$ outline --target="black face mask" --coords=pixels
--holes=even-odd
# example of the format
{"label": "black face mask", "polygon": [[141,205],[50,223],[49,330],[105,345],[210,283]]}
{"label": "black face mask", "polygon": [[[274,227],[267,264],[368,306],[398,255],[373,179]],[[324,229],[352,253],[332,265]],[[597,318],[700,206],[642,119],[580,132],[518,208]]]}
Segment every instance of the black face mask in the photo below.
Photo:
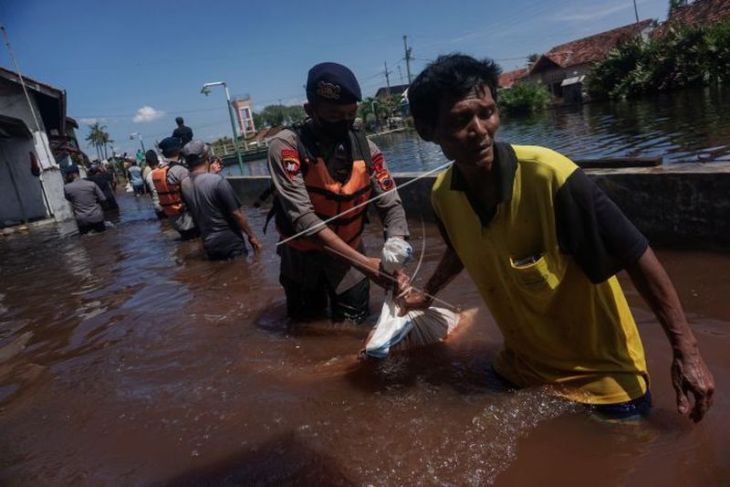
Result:
{"label": "black face mask", "polygon": [[326,137],[334,141],[340,141],[346,139],[350,130],[355,122],[351,120],[343,120],[335,122],[325,121],[318,117],[315,120],[318,130]]}

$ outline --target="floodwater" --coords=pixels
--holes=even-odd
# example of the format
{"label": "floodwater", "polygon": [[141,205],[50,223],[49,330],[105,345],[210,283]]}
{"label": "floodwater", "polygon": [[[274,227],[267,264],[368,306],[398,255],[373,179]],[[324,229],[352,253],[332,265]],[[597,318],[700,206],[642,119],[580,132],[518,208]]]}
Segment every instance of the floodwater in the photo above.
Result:
{"label": "floodwater", "polygon": [[[685,162],[730,162],[730,87],[710,87],[710,88],[687,90],[641,99],[614,103],[600,102],[549,110],[529,116],[504,116],[496,139],[516,144],[546,146],[574,159],[662,156],[665,164]],[[382,150],[391,169],[397,172],[429,170],[447,162],[437,145],[420,140],[414,130],[375,137],[376,142]],[[244,165],[244,175],[258,175],[267,174],[265,161],[255,161]],[[242,173],[236,165],[226,169],[234,176]]]}
{"label": "floodwater", "polygon": [[[622,278],[648,352],[655,406],[648,419],[632,424],[606,422],[537,390],[505,392],[490,370],[490,362],[501,343],[500,335],[467,276],[462,274],[440,297],[456,305],[480,307],[474,324],[446,342],[414,353],[394,355],[381,362],[363,363],[356,358],[368,328],[318,322],[295,326],[284,319],[284,296],[277,283],[275,236],[268,233],[262,255],[229,263],[206,261],[198,242],[179,242],[169,227],[156,221],[148,201],[121,196],[122,213],[116,227],[99,236],[60,236],[53,226],[0,239],[0,485],[534,485],[651,486],[730,485],[730,353],[730,256],[696,252],[660,252],[684,302],[704,355],[717,380],[715,406],[698,426],[676,414],[669,376],[670,351],[661,329],[626,279]],[[416,282],[424,282],[444,247],[433,227],[427,227],[424,269]],[[382,229],[374,222],[365,236],[371,253],[376,253]],[[264,209],[249,212],[257,228],[261,228]],[[383,292],[373,289],[373,312],[379,308]],[[414,242],[420,247],[419,223],[414,222]]]}

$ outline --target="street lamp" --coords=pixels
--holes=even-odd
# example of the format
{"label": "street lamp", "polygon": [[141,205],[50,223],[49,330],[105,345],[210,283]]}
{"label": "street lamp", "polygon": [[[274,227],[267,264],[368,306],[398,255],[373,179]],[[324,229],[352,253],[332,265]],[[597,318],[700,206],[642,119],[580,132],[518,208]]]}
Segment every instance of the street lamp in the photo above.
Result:
{"label": "street lamp", "polygon": [[[201,89],[201,93],[207,96],[209,95],[211,87],[221,85],[224,87],[230,119],[236,153],[240,170],[242,175],[244,174],[243,167],[243,162],[238,140],[237,129],[236,131],[235,123],[230,96],[227,83],[224,81],[220,81],[214,82],[205,83]],[[244,146],[247,150],[246,142],[244,136]]]}
{"label": "street lamp", "polygon": [[142,151],[145,152],[146,152],[141,134],[138,132],[134,132],[130,134],[129,137],[130,140],[134,140],[135,137],[137,137],[141,145]]}

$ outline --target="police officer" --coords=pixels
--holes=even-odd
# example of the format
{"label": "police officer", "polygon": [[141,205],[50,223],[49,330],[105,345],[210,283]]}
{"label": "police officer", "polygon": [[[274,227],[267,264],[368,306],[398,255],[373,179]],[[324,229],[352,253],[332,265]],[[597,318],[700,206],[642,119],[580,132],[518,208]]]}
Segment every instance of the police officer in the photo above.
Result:
{"label": "police officer", "polygon": [[360,324],[369,314],[369,278],[384,286],[388,284],[380,272],[380,260],[363,255],[362,234],[366,218],[366,207],[356,208],[324,226],[322,221],[340,214],[373,197],[380,196],[373,203],[382,221],[386,237],[407,238],[408,230],[404,211],[397,191],[387,192],[395,187],[381,152],[373,142],[367,140],[363,132],[353,127],[362,91],[354,75],[346,66],[329,62],[316,65],[309,72],[306,86],[307,102],[304,106],[308,118],[302,126],[281,131],[269,146],[268,161],[275,192],[274,208],[276,225],[282,239],[301,234],[302,236],[279,246],[278,251],[281,258],[280,281],[286,293],[288,315],[296,319],[317,318],[329,306],[333,321],[351,320]]}
{"label": "police officer", "polygon": [[160,206],[169,219],[174,229],[179,233],[182,240],[186,240],[198,237],[200,234],[191,214],[187,208],[182,198],[181,184],[189,175],[189,171],[182,163],[180,155],[181,147],[179,137],[168,137],[159,142],[159,147],[168,163],[163,167],[159,167],[151,172],[152,182],[157,192]]}

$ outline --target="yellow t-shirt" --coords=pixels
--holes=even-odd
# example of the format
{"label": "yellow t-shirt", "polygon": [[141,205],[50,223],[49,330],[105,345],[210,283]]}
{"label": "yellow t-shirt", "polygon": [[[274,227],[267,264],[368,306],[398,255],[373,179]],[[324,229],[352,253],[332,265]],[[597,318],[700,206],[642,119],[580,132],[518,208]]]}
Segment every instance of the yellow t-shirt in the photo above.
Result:
{"label": "yellow t-shirt", "polygon": [[508,380],[522,387],[549,384],[557,386],[558,393],[574,401],[595,404],[612,404],[638,398],[647,391],[648,377],[643,348],[636,326],[621,288],[615,275],[597,284],[592,283],[575,261],[559,249],[554,209],[556,193],[577,168],[570,160],[551,150],[532,146],[512,146],[517,160],[510,198],[497,205],[496,212],[487,226],[483,226],[464,192],[452,189],[453,167],[438,176],[432,190],[432,204],[452,245],[480,292],[504,336],[504,348],[495,361],[495,369]]}

